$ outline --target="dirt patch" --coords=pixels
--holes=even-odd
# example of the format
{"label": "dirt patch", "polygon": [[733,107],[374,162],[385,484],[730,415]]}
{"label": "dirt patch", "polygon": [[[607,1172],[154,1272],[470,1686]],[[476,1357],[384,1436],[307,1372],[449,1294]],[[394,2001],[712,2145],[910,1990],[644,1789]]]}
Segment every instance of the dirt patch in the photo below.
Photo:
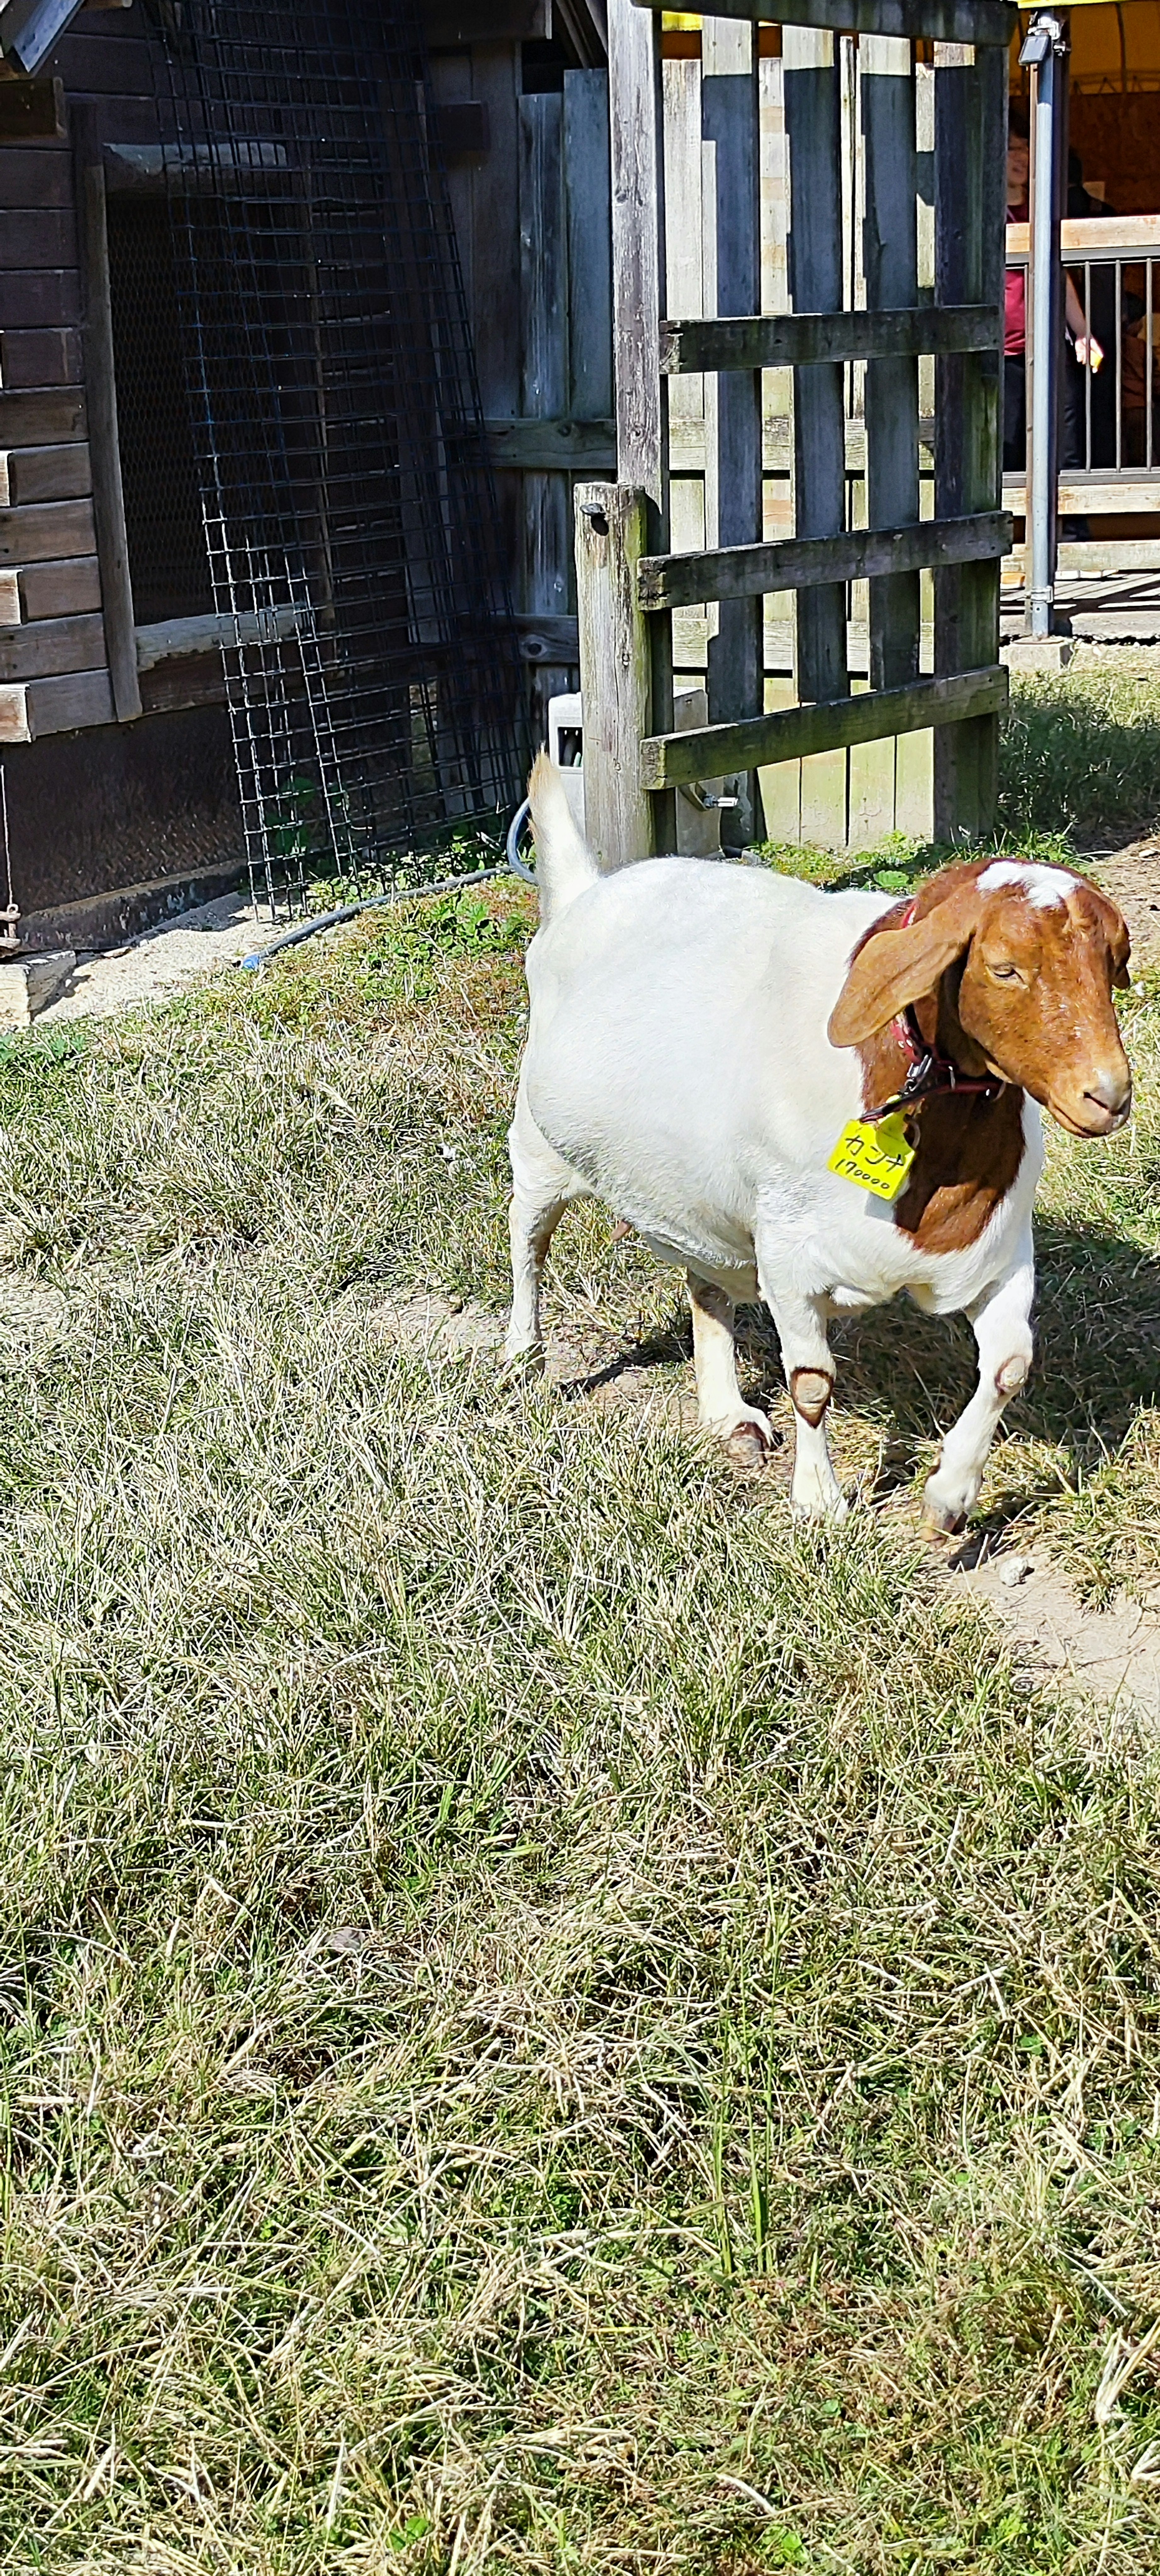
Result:
{"label": "dirt patch", "polygon": [[1089,1608],[1044,1550],[982,1555],[973,1566],[961,1562],[949,1568],[945,1578],[988,1606],[1006,1635],[1017,1664],[1036,1680],[1053,1677],[1120,1711],[1132,1710],[1152,1724],[1160,1723],[1160,1617],[1152,1607],[1120,1593],[1104,1611]]}
{"label": "dirt patch", "polygon": [[258,919],[248,898],[235,890],[153,929],[124,946],[80,957],[68,987],[37,1014],[37,1025],[90,1017],[105,1017],[126,1009],[169,999],[215,966],[236,966],[243,957],[257,952],[281,935],[285,926]]}
{"label": "dirt patch", "polygon": [[1131,934],[1133,966],[1137,968],[1160,959],[1160,842],[1151,836],[1100,860],[1094,871],[1097,882],[1120,908]]}

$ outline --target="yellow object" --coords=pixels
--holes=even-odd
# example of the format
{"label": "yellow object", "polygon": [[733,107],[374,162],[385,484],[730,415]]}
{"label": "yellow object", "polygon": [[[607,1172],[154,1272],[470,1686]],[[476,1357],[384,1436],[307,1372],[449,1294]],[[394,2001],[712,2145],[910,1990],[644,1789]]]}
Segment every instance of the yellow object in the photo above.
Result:
{"label": "yellow object", "polygon": [[829,1159],[829,1169],[883,1200],[893,1201],[905,1186],[914,1160],[915,1148],[907,1139],[905,1114],[899,1110],[879,1120],[851,1120],[844,1128]]}

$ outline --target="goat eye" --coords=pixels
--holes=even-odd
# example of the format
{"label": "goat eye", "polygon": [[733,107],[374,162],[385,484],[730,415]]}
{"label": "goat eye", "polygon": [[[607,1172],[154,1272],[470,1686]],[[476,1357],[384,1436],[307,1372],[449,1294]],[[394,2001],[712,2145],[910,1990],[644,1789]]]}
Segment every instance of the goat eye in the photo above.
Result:
{"label": "goat eye", "polygon": [[1005,963],[990,964],[989,971],[996,980],[1011,981],[1022,981],[1019,970],[1014,964]]}

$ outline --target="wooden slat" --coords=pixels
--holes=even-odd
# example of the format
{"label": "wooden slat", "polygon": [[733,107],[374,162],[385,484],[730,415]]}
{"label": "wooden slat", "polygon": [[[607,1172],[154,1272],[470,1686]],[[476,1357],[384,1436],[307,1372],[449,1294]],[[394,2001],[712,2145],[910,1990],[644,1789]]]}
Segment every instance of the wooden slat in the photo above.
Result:
{"label": "wooden slat", "polygon": [[993,350],[998,348],[1002,316],[998,306],[974,305],[940,310],[933,307],[880,311],[796,311],[791,315],[748,316],[730,320],[662,321],[660,366],[666,374],[843,363],[874,358],[899,358],[959,351]]}
{"label": "wooden slat", "polygon": [[59,329],[4,329],[0,336],[0,377],[6,390],[80,385],[82,378],[80,334],[76,328]]}
{"label": "wooden slat", "polygon": [[63,140],[67,131],[64,86],[60,79],[37,80],[14,78],[0,82],[0,142],[19,144]]}
{"label": "wooden slat", "polygon": [[59,209],[72,207],[71,157],[60,143],[38,148],[27,144],[13,145],[0,143],[0,205],[7,209]]}
{"label": "wooden slat", "polygon": [[3,179],[0,175],[0,263],[15,270],[57,269],[75,270],[78,259],[75,218],[71,208],[49,209],[45,208],[11,209],[5,205]]}
{"label": "wooden slat", "polygon": [[114,719],[113,693],[107,670],[101,669],[66,677],[46,678],[28,683],[25,693],[29,732],[31,739],[113,723]]}
{"label": "wooden slat", "polygon": [[[609,417],[613,411],[612,285],[609,230],[610,168],[608,77],[601,71],[567,71],[564,76],[564,177],[567,215],[567,312],[569,351],[569,408],[574,421],[613,427]],[[603,457],[577,460],[587,472],[615,471],[615,454],[610,470]]]}
{"label": "wooden slat", "polygon": [[[970,59],[952,49],[936,52],[935,85],[936,293],[940,302],[999,301],[1002,285],[1007,65],[991,51]],[[996,354],[943,356],[936,370],[936,515],[953,516],[994,509],[1001,495],[1000,360]],[[995,715],[983,711],[976,722],[942,731],[935,743],[935,833],[941,839],[983,836],[992,826],[998,787],[998,724]],[[935,577],[935,670],[940,676],[998,661],[999,566],[985,563],[944,568]]]}
{"label": "wooden slat", "polygon": [[619,481],[645,491],[659,510],[664,507],[663,415],[655,333],[660,312],[662,175],[659,164],[653,28],[648,18],[628,0],[608,0],[612,206],[613,293]]}
{"label": "wooden slat", "polygon": [[203,615],[179,618],[137,627],[135,640],[138,671],[145,672],[169,660],[184,659],[296,634],[300,625],[299,614],[294,608],[285,606],[234,615],[211,612]]}
{"label": "wooden slat", "polygon": [[46,504],[0,512],[0,563],[17,566],[64,556],[91,553],[95,547],[93,503],[88,499]]}
{"label": "wooden slat", "polygon": [[946,521],[921,521],[896,529],[856,530],[831,538],[786,541],[711,552],[643,558],[638,569],[638,597],[642,609],[677,608],[718,599],[805,589],[819,584],[894,577],[934,565],[996,559],[1010,550],[1012,522],[1008,512],[995,512]]}
{"label": "wooden slat", "polygon": [[98,613],[40,622],[34,625],[0,628],[0,681],[28,680],[45,676],[80,673],[105,668],[104,626]]}
{"label": "wooden slat", "polygon": [[[704,280],[717,313],[751,310],[760,302],[760,195],[757,54],[753,28],[708,17],[703,31],[701,93],[705,188],[714,190],[709,241],[715,275]],[[763,526],[762,441],[762,390],[759,372],[733,372],[715,388],[716,470],[711,486],[715,526],[710,523],[710,486],[706,490],[706,544],[729,549],[761,541]],[[715,632],[708,637],[708,713],[713,722],[736,720],[754,713],[763,703],[762,615],[759,600],[743,593],[726,594]],[[755,779],[747,790],[752,807]]]}
{"label": "wooden slat", "polygon": [[0,330],[34,330],[75,325],[79,318],[79,279],[76,269],[45,268],[0,271]]}
{"label": "wooden slat", "polygon": [[59,390],[0,391],[0,444],[8,448],[44,446],[86,437],[87,410],[83,391],[79,387]]}
{"label": "wooden slat", "polygon": [[[1160,214],[1110,215],[1104,218],[1063,219],[1060,227],[1062,253],[1103,261],[1135,253],[1160,254]],[[1014,262],[1029,258],[1030,224],[1020,223],[1006,225],[1006,257]]]}
{"label": "wooden slat", "polygon": [[[819,29],[794,25],[783,34],[783,76],[791,209],[787,271],[796,318],[842,314],[841,125],[839,74],[834,36]],[[841,367],[811,362],[796,369],[793,381],[794,453],[794,528],[798,539],[839,536],[846,524],[844,391]],[[796,683],[801,700],[828,701],[844,697],[846,686],[846,600],[843,586],[816,587],[798,595],[796,615]]]}
{"label": "wooden slat", "polygon": [[57,445],[0,449],[0,497],[11,507],[88,495],[93,489],[88,444],[80,440]]}
{"label": "wooden slat", "polygon": [[[559,418],[568,408],[566,225],[563,168],[563,100],[559,94],[521,96],[518,101],[521,360],[521,409],[527,417]],[[531,612],[566,613],[571,601],[572,518],[569,485],[563,472],[528,474],[523,489],[523,560],[520,605]],[[533,737],[546,732],[546,698],[553,690],[547,678],[533,690]]]}
{"label": "wooden slat", "polygon": [[21,614],[26,621],[60,618],[99,610],[101,606],[100,574],[96,556],[93,552],[75,559],[34,564],[20,570],[16,576]]}
{"label": "wooden slat", "polygon": [[817,705],[804,705],[739,724],[646,738],[641,747],[641,779],[646,790],[667,788],[757,765],[800,759],[897,734],[948,726],[997,713],[1007,701],[1007,672],[1000,666],[965,674],[921,680],[902,690],[864,693]]}
{"label": "wooden slat", "polygon": [[[963,45],[1008,50],[1019,23],[1015,6],[1004,6],[1004,0],[778,0],[777,24],[827,29],[840,33],[913,39],[920,38]],[[720,0],[714,14],[756,22],[767,20],[773,0]],[[657,7],[659,0],[633,0],[640,10]]]}
{"label": "wooden slat", "polygon": [[[1058,505],[1060,516],[1154,515],[1160,511],[1160,473],[1151,479],[1126,473],[1123,478],[1101,477],[1097,471],[1088,477],[1067,468],[1059,486]],[[1004,496],[1021,518],[1024,510],[1025,478],[1019,475],[1004,478]]]}
{"label": "wooden slat", "polygon": [[[872,36],[860,48],[859,77],[864,159],[863,264],[867,304],[877,321],[883,307],[893,311],[918,305],[916,106],[911,46],[897,40]],[[919,518],[918,429],[918,367],[915,355],[877,356],[867,366],[864,393],[867,456],[866,515],[869,528],[887,531],[909,525]],[[902,688],[919,676],[920,586],[916,570],[900,570],[871,581],[869,603],[870,685],[877,690]]]}
{"label": "wooden slat", "polygon": [[86,375],[97,538],[108,662],[117,721],[134,721],[142,712],[120,458],[106,211],[105,171],[93,157],[92,124],[78,130],[78,159],[82,172],[81,234],[84,265]]}

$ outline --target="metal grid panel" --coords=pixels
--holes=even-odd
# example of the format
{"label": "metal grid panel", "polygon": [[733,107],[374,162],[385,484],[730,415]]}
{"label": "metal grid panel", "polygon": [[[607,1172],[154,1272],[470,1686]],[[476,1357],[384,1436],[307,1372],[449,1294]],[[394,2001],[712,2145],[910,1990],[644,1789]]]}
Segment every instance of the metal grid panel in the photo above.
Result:
{"label": "metal grid panel", "polygon": [[492,813],[517,794],[519,659],[502,581],[495,507],[450,220],[428,141],[423,63],[412,9],[389,0],[163,0],[159,100],[214,606],[262,631],[226,653],[227,682],[254,887],[274,908],[300,909],[321,859],[347,875],[382,883],[396,854],[457,816]]}

